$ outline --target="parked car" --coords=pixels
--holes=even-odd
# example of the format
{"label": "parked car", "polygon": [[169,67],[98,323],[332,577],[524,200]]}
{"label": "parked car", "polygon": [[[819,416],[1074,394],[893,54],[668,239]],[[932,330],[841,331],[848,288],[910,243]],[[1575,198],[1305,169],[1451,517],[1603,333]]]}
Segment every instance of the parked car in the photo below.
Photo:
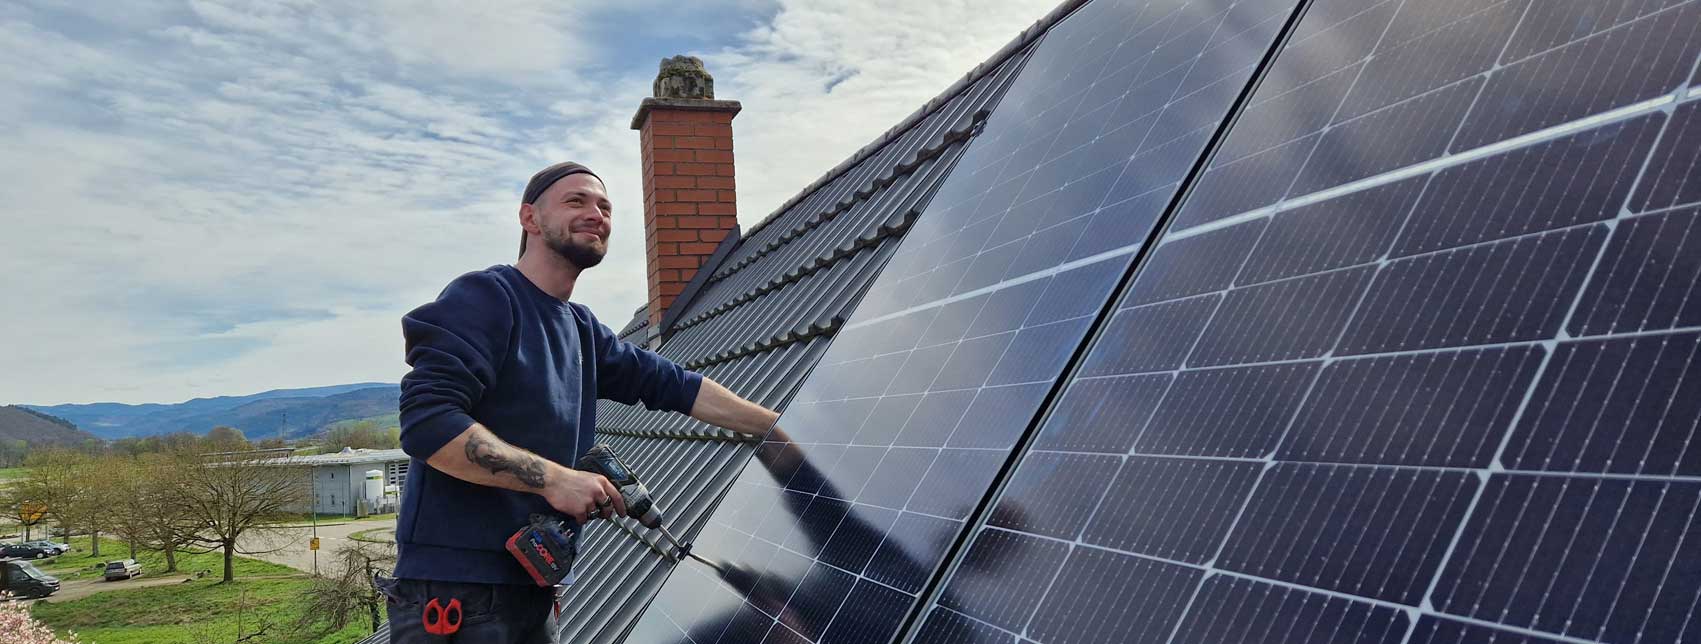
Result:
{"label": "parked car", "polygon": [[56,578],[46,574],[30,562],[19,560],[0,561],[0,589],[20,598],[45,597],[60,590],[60,581]]}
{"label": "parked car", "polygon": [[0,546],[0,558],[11,557],[29,559],[40,559],[55,556],[59,553],[57,549],[28,543],[17,543]]}
{"label": "parked car", "polygon": [[24,545],[35,545],[52,550],[55,555],[61,555],[70,551],[70,546],[66,543],[61,543],[45,540],[37,540],[33,541],[24,542]]}
{"label": "parked car", "polygon": [[107,581],[111,581],[119,579],[129,579],[141,574],[142,570],[140,564],[136,561],[132,559],[125,559],[107,563],[104,573],[104,577]]}

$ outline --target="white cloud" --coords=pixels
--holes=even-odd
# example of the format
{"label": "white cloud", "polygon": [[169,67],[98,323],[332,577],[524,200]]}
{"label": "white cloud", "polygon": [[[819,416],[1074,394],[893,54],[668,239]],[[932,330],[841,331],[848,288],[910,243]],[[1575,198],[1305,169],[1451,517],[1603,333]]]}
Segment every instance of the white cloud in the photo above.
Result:
{"label": "white cloud", "polygon": [[855,3],[784,2],[772,21],[745,34],[738,45],[704,53],[707,66],[716,77],[717,95],[742,101],[744,109],[734,122],[741,218],[746,224],[758,221],[827,171],[947,88],[1053,8],[1055,3],[1043,0],[987,0],[923,3],[885,0]]}
{"label": "white cloud", "polygon": [[[610,260],[584,279],[575,295],[616,327],[645,299],[637,138],[627,123],[655,73],[654,55],[689,33],[716,76],[719,94],[746,105],[736,124],[742,221],[751,223],[922,104],[1051,8],[1034,2],[857,5],[730,2],[636,23],[631,6],[615,5],[563,11],[542,2],[495,7],[458,3],[331,4],[284,2],[263,6],[200,0],[185,5],[138,5],[131,15],[20,5],[0,11],[0,82],[13,89],[0,105],[0,257],[8,305],[0,310],[0,402],[155,401],[367,380],[395,380],[403,373],[397,319],[461,272],[513,259],[516,196],[531,171],[566,157],[588,163],[607,179],[619,212]],[[737,26],[724,33],[702,34],[703,24]]]}

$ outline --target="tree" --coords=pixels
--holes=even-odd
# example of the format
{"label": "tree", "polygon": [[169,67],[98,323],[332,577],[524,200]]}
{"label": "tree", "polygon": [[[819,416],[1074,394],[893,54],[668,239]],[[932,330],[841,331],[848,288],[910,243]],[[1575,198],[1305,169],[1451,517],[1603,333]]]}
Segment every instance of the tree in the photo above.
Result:
{"label": "tree", "polygon": [[145,474],[134,458],[118,455],[111,455],[98,460],[96,468],[104,473],[102,484],[95,488],[109,503],[107,514],[112,531],[126,543],[131,560],[137,558],[139,548],[148,546],[148,511],[145,506],[145,500],[149,492],[144,478]]}
{"label": "tree", "polygon": [[251,445],[240,430],[226,426],[215,426],[202,441],[202,450],[208,452],[228,452],[245,451],[251,449]]}
{"label": "tree", "polygon": [[234,577],[234,554],[259,554],[270,550],[245,549],[238,540],[245,535],[258,535],[273,531],[292,518],[289,509],[306,503],[309,489],[304,467],[293,466],[285,459],[267,459],[246,457],[225,461],[195,463],[181,469],[173,492],[183,514],[196,529],[182,533],[186,543],[223,551],[224,566],[223,581],[232,581]]}
{"label": "tree", "polygon": [[399,447],[399,429],[391,431],[381,427],[377,422],[370,420],[339,423],[322,432],[317,441],[321,447],[322,453],[334,453],[346,447],[357,449],[394,449]]}
{"label": "tree", "polygon": [[87,530],[91,536],[91,556],[100,556],[100,541],[101,533],[110,529],[114,520],[112,503],[108,496],[112,491],[115,473],[102,468],[98,458],[87,453],[78,453],[72,461],[69,470],[69,479],[64,483],[70,488],[61,511],[62,523]]}
{"label": "tree", "polygon": [[69,633],[64,640],[57,638],[51,629],[35,620],[31,615],[31,607],[23,601],[12,601],[8,593],[0,592],[0,644],[75,644],[79,641],[75,633]]}
{"label": "tree", "polygon": [[288,445],[284,439],[276,437],[273,437],[264,439],[253,444],[253,448],[262,450],[271,449],[280,449],[287,448]]}
{"label": "tree", "polygon": [[29,452],[28,443],[21,439],[0,439],[0,467],[18,467],[24,463]]}
{"label": "tree", "polygon": [[306,607],[297,625],[297,630],[305,632],[317,625],[327,632],[340,630],[364,612],[374,633],[382,622],[381,611],[385,600],[381,592],[375,588],[372,581],[375,573],[392,569],[395,558],[392,549],[385,544],[356,542],[335,551],[329,574],[315,576],[311,587],[304,592],[300,602]]}
{"label": "tree", "polygon": [[99,534],[108,518],[103,511],[103,504],[94,491],[102,478],[89,455],[80,452],[63,449],[48,449],[33,453],[25,463],[31,472],[27,478],[14,484],[16,500],[41,503],[46,505],[48,515],[69,533],[74,528],[87,529],[92,535],[91,555],[99,556]]}
{"label": "tree", "polygon": [[166,572],[177,572],[176,552],[189,541],[188,535],[196,530],[198,523],[177,496],[181,471],[200,465],[193,457],[181,454],[148,454],[138,459],[136,464],[142,492],[137,507],[143,518],[145,539],[149,545],[163,552],[166,560]]}

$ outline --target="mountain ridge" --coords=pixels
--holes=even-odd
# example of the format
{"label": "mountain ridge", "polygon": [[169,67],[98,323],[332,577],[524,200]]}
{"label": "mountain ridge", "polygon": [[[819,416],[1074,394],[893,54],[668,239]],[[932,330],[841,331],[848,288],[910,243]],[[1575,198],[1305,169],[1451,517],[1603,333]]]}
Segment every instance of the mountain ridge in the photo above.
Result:
{"label": "mountain ridge", "polygon": [[69,445],[80,443],[98,437],[76,427],[71,421],[36,410],[21,406],[9,405],[0,407],[0,441],[23,440],[30,444],[46,444]]}
{"label": "mountain ridge", "polygon": [[252,439],[279,436],[297,438],[312,434],[335,422],[395,413],[400,385],[392,383],[366,382],[340,385],[292,389],[275,389],[242,396],[201,397],[173,404],[157,403],[130,404],[105,402],[52,405],[17,405],[22,408],[65,419],[84,431],[107,440],[163,434],[180,431],[203,434],[215,426],[224,425],[239,429]]}

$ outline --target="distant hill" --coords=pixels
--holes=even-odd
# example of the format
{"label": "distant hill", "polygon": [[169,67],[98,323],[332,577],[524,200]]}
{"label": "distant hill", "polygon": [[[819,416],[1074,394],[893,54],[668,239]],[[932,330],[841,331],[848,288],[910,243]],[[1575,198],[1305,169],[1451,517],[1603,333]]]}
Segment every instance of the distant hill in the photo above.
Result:
{"label": "distant hill", "polygon": [[109,439],[155,435],[180,431],[204,434],[214,426],[226,425],[240,429],[252,440],[278,436],[282,428],[287,439],[310,435],[337,421],[395,414],[400,386],[386,383],[360,383],[315,388],[273,390],[246,396],[228,396],[196,399],[176,404],[140,404],[98,403],[27,407],[68,420],[99,437]]}
{"label": "distant hill", "polygon": [[32,445],[61,444],[73,444],[97,437],[92,434],[78,429],[71,421],[23,407],[15,406],[0,407],[0,440],[23,440]]}

